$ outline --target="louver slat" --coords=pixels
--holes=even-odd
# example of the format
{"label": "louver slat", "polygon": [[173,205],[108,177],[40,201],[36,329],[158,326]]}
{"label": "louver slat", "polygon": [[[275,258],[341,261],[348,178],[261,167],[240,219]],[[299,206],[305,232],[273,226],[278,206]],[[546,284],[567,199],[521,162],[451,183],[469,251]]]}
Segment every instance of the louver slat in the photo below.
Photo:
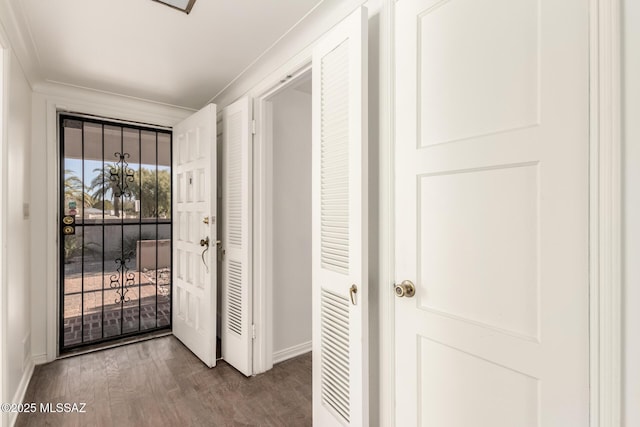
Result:
{"label": "louver slat", "polygon": [[321,392],[322,402],[331,408],[348,423],[350,418],[350,399],[349,395],[350,389],[349,366],[349,301],[345,298],[323,289],[321,295]]}
{"label": "louver slat", "polygon": [[321,184],[321,267],[340,273],[349,274],[349,195],[348,140],[349,136],[348,93],[348,73],[337,71],[348,69],[348,44],[345,42],[323,57],[321,79],[321,160],[320,164]]}
{"label": "louver slat", "polygon": [[228,245],[234,245],[240,247],[242,243],[242,159],[241,144],[242,140],[241,131],[242,130],[241,123],[242,117],[240,112],[229,115],[227,128],[229,133],[228,138],[226,173],[228,197],[228,220],[227,231],[228,229],[227,241]]}
{"label": "louver slat", "polygon": [[228,329],[240,336],[242,335],[242,267],[240,263],[236,261],[230,260],[229,263],[228,288],[227,308],[228,316]]}

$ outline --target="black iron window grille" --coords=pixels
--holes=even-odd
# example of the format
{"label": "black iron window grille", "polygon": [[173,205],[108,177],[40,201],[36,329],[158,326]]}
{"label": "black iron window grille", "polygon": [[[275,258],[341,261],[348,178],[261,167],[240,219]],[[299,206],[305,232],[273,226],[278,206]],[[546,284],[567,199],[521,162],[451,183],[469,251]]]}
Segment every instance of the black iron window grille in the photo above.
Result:
{"label": "black iron window grille", "polygon": [[172,180],[171,176],[172,150],[171,131],[68,114],[59,114],[60,142],[60,351],[171,327],[172,220],[171,215]]}
{"label": "black iron window grille", "polygon": [[126,159],[130,157],[130,153],[122,153],[116,152],[113,157],[119,158],[118,163],[109,167],[110,181],[115,184],[115,197],[125,197],[130,198],[132,195],[129,184],[134,182],[135,176],[134,170],[130,168]]}

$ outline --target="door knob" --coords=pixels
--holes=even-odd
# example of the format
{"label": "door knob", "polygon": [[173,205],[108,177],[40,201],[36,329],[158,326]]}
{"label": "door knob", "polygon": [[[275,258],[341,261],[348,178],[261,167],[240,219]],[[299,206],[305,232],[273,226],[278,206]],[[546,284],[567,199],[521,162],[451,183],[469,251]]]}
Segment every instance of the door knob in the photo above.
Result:
{"label": "door knob", "polygon": [[204,239],[201,239],[200,242],[200,246],[205,247],[205,245],[208,249],[210,241],[208,236]]}
{"label": "door knob", "polygon": [[396,284],[394,287],[395,294],[399,297],[407,297],[409,298],[415,296],[415,287],[413,283],[409,280],[405,280],[400,284]]}

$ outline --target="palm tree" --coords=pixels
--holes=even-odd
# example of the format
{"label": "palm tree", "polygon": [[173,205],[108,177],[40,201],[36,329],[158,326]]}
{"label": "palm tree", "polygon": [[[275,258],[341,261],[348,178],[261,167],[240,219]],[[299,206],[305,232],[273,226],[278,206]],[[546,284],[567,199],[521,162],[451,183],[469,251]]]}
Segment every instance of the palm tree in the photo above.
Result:
{"label": "palm tree", "polygon": [[141,215],[143,218],[154,217],[168,217],[171,207],[171,179],[169,171],[165,170],[151,170],[144,167],[135,171],[133,181],[130,188],[133,199],[140,200],[141,206]]}
{"label": "palm tree", "polygon": [[83,207],[91,207],[93,203],[93,199],[85,190],[85,188],[82,182],[73,171],[69,169],[65,169],[64,190],[64,196],[65,200],[71,200],[82,203]]}
{"label": "palm tree", "polygon": [[118,217],[120,216],[120,195],[119,180],[113,180],[112,177],[111,171],[117,169],[117,166],[109,164],[105,164],[104,168],[95,168],[94,172],[98,174],[91,180],[90,189],[92,192],[91,196],[95,199],[104,201],[105,198],[110,194],[112,198],[113,202],[114,215]]}

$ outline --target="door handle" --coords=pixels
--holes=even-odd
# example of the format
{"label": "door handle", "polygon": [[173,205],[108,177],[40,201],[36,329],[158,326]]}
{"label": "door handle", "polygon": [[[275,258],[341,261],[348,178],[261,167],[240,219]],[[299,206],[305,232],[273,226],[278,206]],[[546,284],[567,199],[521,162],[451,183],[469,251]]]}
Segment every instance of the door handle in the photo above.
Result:
{"label": "door handle", "polygon": [[415,287],[413,283],[409,280],[404,280],[403,282],[394,286],[394,291],[397,297],[405,297],[412,298],[415,294]]}
{"label": "door handle", "polygon": [[352,305],[356,305],[357,303],[356,301],[357,287],[354,283],[349,289],[350,297]]}
{"label": "door handle", "polygon": [[206,248],[202,251],[201,255],[202,261],[205,267],[207,274],[209,271],[209,269],[205,259],[205,253],[209,250],[210,240],[208,236],[204,239],[200,239],[200,246]]}

